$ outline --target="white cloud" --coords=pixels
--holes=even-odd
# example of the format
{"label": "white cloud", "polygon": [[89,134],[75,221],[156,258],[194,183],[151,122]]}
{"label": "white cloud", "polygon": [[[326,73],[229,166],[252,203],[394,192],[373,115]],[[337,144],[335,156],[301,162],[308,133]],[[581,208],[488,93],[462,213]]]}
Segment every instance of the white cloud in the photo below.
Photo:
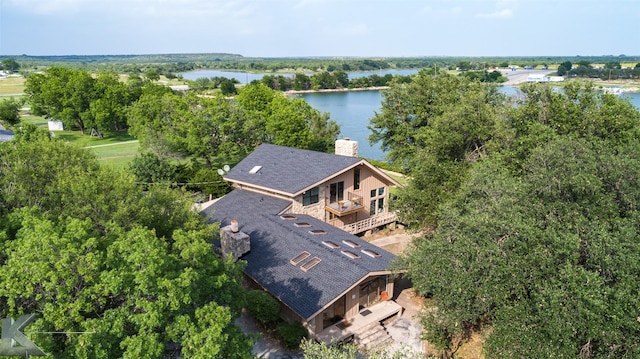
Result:
{"label": "white cloud", "polygon": [[495,11],[486,13],[485,12],[476,14],[476,17],[481,18],[509,18],[513,17],[515,10],[514,10],[518,5],[518,0],[498,0],[495,5]]}
{"label": "white cloud", "polygon": [[511,18],[513,15],[513,11],[510,9],[501,9],[503,10],[498,10],[494,12],[490,13],[480,13],[476,15],[477,17],[482,18]]}

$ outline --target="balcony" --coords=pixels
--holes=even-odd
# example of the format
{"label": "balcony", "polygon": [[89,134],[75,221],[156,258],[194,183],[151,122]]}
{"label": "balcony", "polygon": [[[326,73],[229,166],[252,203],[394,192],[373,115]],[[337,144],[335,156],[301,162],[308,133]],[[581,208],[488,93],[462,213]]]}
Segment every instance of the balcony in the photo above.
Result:
{"label": "balcony", "polygon": [[362,203],[362,197],[353,193],[349,192],[347,195],[347,199],[331,202],[325,206],[326,210],[339,217],[352,214],[361,211],[365,209]]}
{"label": "balcony", "polygon": [[396,213],[381,213],[363,220],[342,226],[341,229],[349,233],[354,234],[360,233],[388,224],[395,222],[397,219]]}

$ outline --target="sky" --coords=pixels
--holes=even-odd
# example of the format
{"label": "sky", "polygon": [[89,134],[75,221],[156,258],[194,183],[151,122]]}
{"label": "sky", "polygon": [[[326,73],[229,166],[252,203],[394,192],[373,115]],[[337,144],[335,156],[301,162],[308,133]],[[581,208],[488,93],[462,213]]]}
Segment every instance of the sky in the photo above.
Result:
{"label": "sky", "polygon": [[252,57],[410,57],[433,56],[561,56],[640,55],[640,0],[337,0],[0,0],[0,55],[97,55],[195,53],[229,53]]}

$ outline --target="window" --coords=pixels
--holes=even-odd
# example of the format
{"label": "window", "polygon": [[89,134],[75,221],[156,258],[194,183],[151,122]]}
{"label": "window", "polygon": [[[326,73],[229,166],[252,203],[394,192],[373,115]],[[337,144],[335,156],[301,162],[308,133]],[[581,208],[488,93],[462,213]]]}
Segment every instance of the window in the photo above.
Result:
{"label": "window", "polygon": [[330,203],[333,203],[344,200],[344,182],[336,182],[338,183],[334,183],[330,184]]}
{"label": "window", "polygon": [[380,187],[378,190],[378,195],[380,196],[384,195],[385,189],[384,187]]}
{"label": "window", "polygon": [[371,198],[376,197],[377,193],[377,190],[376,189],[372,189],[370,192],[370,196]]}
{"label": "window", "polygon": [[372,199],[370,202],[370,209],[369,214],[371,215],[375,215],[376,213],[376,199]]}
{"label": "window", "polygon": [[316,203],[320,202],[319,201],[319,187],[315,187],[311,189],[310,189],[303,193],[303,204],[304,206]]}
{"label": "window", "polygon": [[378,201],[378,213],[380,213],[384,212],[384,198],[379,198]]}
{"label": "window", "polygon": [[356,190],[360,189],[360,168],[356,168],[355,170],[354,168],[354,186],[353,184],[354,190]]}

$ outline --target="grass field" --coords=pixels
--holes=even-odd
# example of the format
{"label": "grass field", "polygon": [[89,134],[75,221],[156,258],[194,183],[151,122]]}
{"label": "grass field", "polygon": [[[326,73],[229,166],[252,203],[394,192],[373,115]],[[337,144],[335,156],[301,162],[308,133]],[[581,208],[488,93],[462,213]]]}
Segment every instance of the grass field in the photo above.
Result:
{"label": "grass field", "polygon": [[23,95],[24,89],[24,83],[25,79],[22,77],[16,77],[10,76],[12,77],[0,78],[0,97],[9,96],[18,97]]}
{"label": "grass field", "polygon": [[[84,135],[79,131],[54,131],[54,136],[59,139],[67,141],[93,152],[101,163],[116,168],[125,168],[139,151],[139,144],[137,140],[126,132],[120,132],[112,134],[102,139],[96,136]],[[46,119],[39,116],[27,115],[22,117],[22,122],[29,123],[41,128],[48,129],[48,123]]]}

